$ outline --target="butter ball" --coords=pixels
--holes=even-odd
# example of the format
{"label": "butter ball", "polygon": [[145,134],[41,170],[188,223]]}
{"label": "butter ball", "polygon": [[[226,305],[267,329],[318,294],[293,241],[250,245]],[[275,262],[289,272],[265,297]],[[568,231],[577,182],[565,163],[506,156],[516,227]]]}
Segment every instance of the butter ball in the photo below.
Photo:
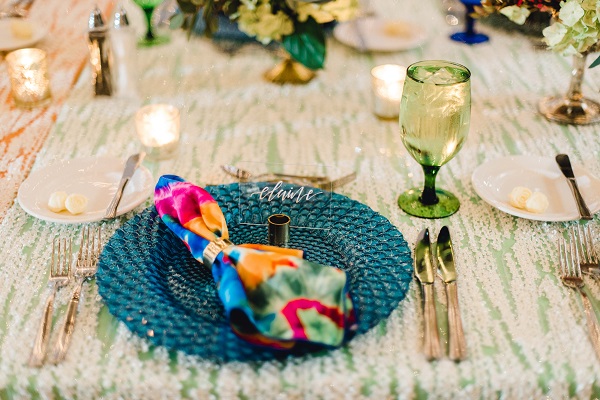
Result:
{"label": "butter ball", "polygon": [[65,206],[68,211],[74,215],[83,213],[87,207],[88,199],[86,196],[76,193],[68,195],[65,201]]}
{"label": "butter ball", "polygon": [[543,213],[547,209],[549,205],[549,201],[547,196],[540,192],[534,192],[527,200],[525,205],[525,209],[530,212],[537,213]]}
{"label": "butter ball", "polygon": [[66,192],[62,191],[57,191],[50,194],[47,205],[51,212],[59,212],[65,209],[65,202],[68,196]]}
{"label": "butter ball", "polygon": [[509,196],[509,203],[513,206],[517,208],[524,209],[527,201],[530,197],[532,195],[532,191],[528,188],[520,186],[514,187]]}

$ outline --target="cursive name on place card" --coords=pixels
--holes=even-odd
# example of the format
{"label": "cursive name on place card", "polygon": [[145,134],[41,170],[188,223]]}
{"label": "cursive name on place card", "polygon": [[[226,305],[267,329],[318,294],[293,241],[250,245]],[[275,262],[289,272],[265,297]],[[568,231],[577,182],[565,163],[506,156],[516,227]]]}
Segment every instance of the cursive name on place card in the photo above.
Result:
{"label": "cursive name on place card", "polygon": [[279,181],[272,187],[266,186],[260,191],[250,193],[250,196],[258,195],[260,200],[266,199],[271,202],[274,199],[279,199],[284,202],[287,199],[298,203],[304,199],[308,201],[317,196],[323,194],[323,191],[316,192],[310,188],[305,194],[305,187],[301,186],[297,188],[284,190],[282,188],[283,182]]}

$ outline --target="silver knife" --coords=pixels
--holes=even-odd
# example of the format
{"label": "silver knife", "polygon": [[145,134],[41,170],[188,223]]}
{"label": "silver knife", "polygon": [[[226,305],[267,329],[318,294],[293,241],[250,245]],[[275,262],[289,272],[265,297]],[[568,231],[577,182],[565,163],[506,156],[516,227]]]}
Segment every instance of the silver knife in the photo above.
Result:
{"label": "silver knife", "polygon": [[433,287],[435,278],[431,251],[429,231],[426,227],[418,236],[414,252],[415,276],[420,281],[423,295],[424,334],[423,351],[428,360],[433,360],[441,357],[441,349],[438,330]]}
{"label": "silver knife", "polygon": [[145,152],[140,152],[140,153],[132,155],[127,160],[124,171],[118,186],[117,190],[106,211],[104,218],[107,219],[115,218],[117,213],[117,208],[119,204],[123,194],[124,189],[126,185],[133,175],[135,171],[139,166],[142,162],[146,154]]}
{"label": "silver knife", "polygon": [[463,360],[466,356],[466,345],[459,306],[458,301],[456,281],[457,277],[454,260],[452,244],[448,227],[444,225],[439,233],[437,241],[436,249],[438,264],[441,271],[442,279],[445,282],[448,308],[449,351],[449,358],[455,361]]}
{"label": "silver knife", "polygon": [[566,178],[569,184],[577,205],[581,219],[589,220],[593,219],[593,217],[582,196],[578,187],[568,155],[564,154],[558,154],[555,159],[560,168],[561,171]]}

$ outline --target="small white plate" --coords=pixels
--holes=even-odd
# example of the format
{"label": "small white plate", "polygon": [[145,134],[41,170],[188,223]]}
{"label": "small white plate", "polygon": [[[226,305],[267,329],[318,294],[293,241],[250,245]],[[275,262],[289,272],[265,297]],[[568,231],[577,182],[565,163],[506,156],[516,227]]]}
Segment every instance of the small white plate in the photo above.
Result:
{"label": "small white plate", "polygon": [[[39,41],[46,35],[47,31],[45,27],[34,21],[22,18],[5,18],[0,20],[0,51],[10,51],[31,46]],[[11,23],[13,20],[17,20],[31,24],[32,31],[32,35],[27,38],[16,37],[12,32],[11,27]]]}
{"label": "small white plate", "polygon": [[[554,158],[523,155],[505,157],[490,161],[477,167],[472,175],[472,183],[477,194],[488,203],[504,212],[515,216],[532,220],[545,221],[570,221],[580,219],[576,204],[566,179],[560,170]],[[511,206],[508,199],[510,192],[517,186],[523,186],[535,191],[540,191],[548,197],[550,207],[543,213],[534,213]],[[581,167],[573,165],[574,173],[582,195],[591,212],[594,213],[600,210],[600,180]]]}
{"label": "small white plate", "polygon": [[[334,37],[342,43],[359,50],[365,50],[379,52],[388,52],[408,50],[419,46],[425,42],[427,38],[426,32],[418,25],[409,22],[398,20],[386,20],[374,17],[360,18],[354,21],[349,21],[338,24],[333,31]],[[363,37],[364,45],[362,45],[360,39],[357,27]]]}
{"label": "small white plate", "polygon": [[[47,221],[68,224],[92,222],[102,220],[109,204],[115,194],[124,169],[126,160],[114,157],[92,157],[61,161],[51,165],[41,170],[33,172],[20,186],[17,197],[19,203],[24,210],[33,216]],[[154,180],[149,170],[145,166],[140,166],[125,187],[124,192],[117,211],[117,216],[128,212],[146,200],[151,193],[154,185]],[[50,194],[56,191],[64,191],[68,193],[79,193],[85,195],[88,199],[86,210],[83,214],[74,215],[65,210],[57,213],[49,210],[47,204]]]}

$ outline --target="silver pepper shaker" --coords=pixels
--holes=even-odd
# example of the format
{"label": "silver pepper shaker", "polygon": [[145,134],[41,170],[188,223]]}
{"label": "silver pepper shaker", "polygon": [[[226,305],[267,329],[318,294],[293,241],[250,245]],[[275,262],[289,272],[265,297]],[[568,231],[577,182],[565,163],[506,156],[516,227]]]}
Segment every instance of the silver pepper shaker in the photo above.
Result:
{"label": "silver pepper shaker", "polygon": [[93,84],[95,95],[112,95],[111,60],[111,52],[108,27],[104,23],[100,10],[97,6],[90,14],[88,24],[88,45],[90,53],[90,58],[92,69]]}
{"label": "silver pepper shaker", "polygon": [[113,59],[113,81],[115,85],[114,90],[116,96],[123,97],[135,97],[137,93],[134,65],[136,46],[136,37],[129,23],[126,11],[122,5],[117,8],[113,18],[113,29],[111,33],[111,40]]}

